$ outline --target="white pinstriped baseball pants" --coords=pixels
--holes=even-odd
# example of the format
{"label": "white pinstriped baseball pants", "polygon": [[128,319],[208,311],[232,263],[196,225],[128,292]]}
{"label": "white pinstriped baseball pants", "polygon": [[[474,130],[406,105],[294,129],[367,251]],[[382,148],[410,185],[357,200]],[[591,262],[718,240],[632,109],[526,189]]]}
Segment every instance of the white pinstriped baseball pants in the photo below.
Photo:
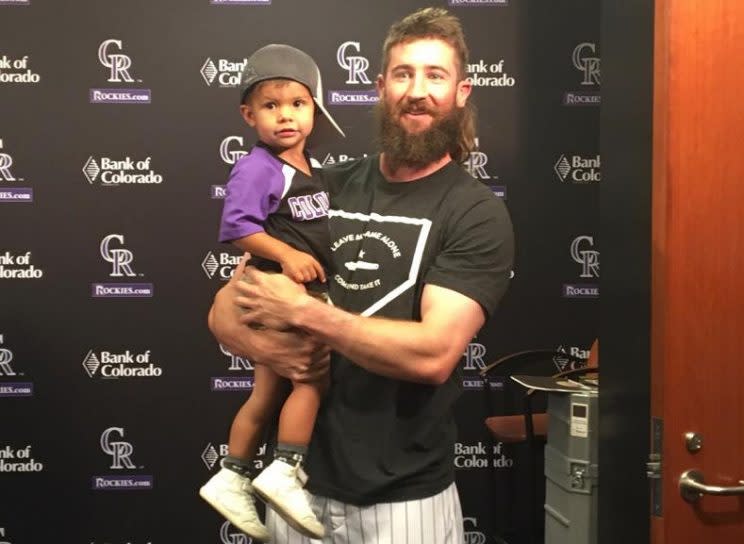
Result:
{"label": "white pinstriped baseball pants", "polygon": [[433,496],[422,499],[358,507],[323,497],[313,497],[311,505],[316,514],[325,527],[326,535],[322,541],[303,536],[287,525],[281,518],[267,507],[266,524],[272,536],[271,544],[463,544],[464,536],[462,513],[456,486],[453,482],[448,488]]}

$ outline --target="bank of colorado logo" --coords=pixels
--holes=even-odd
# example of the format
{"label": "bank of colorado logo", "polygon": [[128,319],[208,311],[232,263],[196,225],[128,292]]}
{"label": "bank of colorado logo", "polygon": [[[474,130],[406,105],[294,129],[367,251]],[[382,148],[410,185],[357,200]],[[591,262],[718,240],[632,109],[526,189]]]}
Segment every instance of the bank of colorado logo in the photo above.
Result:
{"label": "bank of colorado logo", "polygon": [[163,373],[162,367],[155,364],[150,350],[135,352],[127,349],[123,352],[97,351],[89,350],[83,359],[82,366],[89,377],[93,379],[149,378],[160,377]]}
{"label": "bank of colorado logo", "polygon": [[219,279],[225,281],[229,280],[236,265],[238,265],[243,255],[234,255],[224,252],[217,253],[209,251],[206,255],[201,265],[204,272],[209,279]]}
{"label": "bank of colorado logo", "polygon": [[580,359],[584,361],[588,360],[589,354],[589,350],[580,348],[576,346],[567,346],[559,345],[555,350],[558,354],[553,357],[553,361],[559,372],[576,369],[585,365],[585,362],[580,362],[575,359]]}
{"label": "bank of colorado logo", "polygon": [[501,59],[497,62],[490,62],[480,59],[478,62],[467,64],[468,81],[474,86],[479,87],[514,87],[516,84],[516,79],[505,70],[505,60]]}
{"label": "bank of colorado logo", "polygon": [[34,459],[32,451],[32,445],[26,445],[20,448],[8,445],[0,446],[0,473],[34,473],[44,471],[44,464]]}
{"label": "bank of colorado logo", "polygon": [[494,445],[487,445],[480,441],[473,443],[468,444],[460,442],[456,442],[454,446],[454,465],[456,469],[465,469],[508,468],[512,467],[514,463],[513,459],[507,456],[503,448],[503,443],[500,442]]}
{"label": "bank of colorado logo", "polygon": [[109,187],[131,185],[157,185],[162,183],[164,178],[152,168],[151,156],[141,159],[134,159],[127,156],[123,158],[113,158],[104,156],[94,157],[90,155],[82,167],[82,171],[89,184],[98,184]]}
{"label": "bank of colorado logo", "polygon": [[208,470],[212,470],[221,457],[227,454],[221,454],[222,446],[228,446],[224,444],[219,446],[220,450],[209,442],[202,452],[201,457],[202,461],[206,466]]}
{"label": "bank of colorado logo", "polygon": [[343,153],[337,154],[327,153],[325,157],[319,163],[321,167],[329,165],[339,164],[353,160],[355,160],[369,156],[365,153],[360,154],[362,155],[354,156]]}
{"label": "bank of colorado logo", "polygon": [[[208,470],[212,471],[218,463],[221,458],[229,454],[228,445],[223,443],[215,445],[214,446],[210,441],[202,451],[201,458]],[[260,471],[264,468],[266,460],[267,444],[263,443],[259,448],[253,458],[253,468]]]}
{"label": "bank of colorado logo", "polygon": [[361,43],[354,41],[346,41],[337,48],[336,59],[338,65],[346,74],[345,84],[350,85],[359,85],[367,87],[362,89],[328,90],[328,104],[333,105],[371,105],[376,103],[379,99],[377,92],[368,74],[370,63],[366,56],[361,55]]}
{"label": "bank of colorado logo", "polygon": [[0,84],[38,84],[41,80],[41,76],[31,69],[31,64],[30,57],[26,55],[18,57],[11,57],[3,54],[0,58]]}
{"label": "bank of colorado logo", "polygon": [[[0,203],[28,203],[33,202],[33,189],[29,187],[5,187],[0,184]],[[13,157],[8,153],[3,151],[3,141],[0,137],[0,182],[17,183],[24,183],[25,179],[14,174]]]}
{"label": "bank of colorado logo", "polygon": [[44,276],[44,271],[33,264],[31,251],[26,251],[16,252],[6,251],[0,255],[0,280],[7,280],[11,279],[24,280],[40,279]]}
{"label": "bank of colorado logo", "polygon": [[144,274],[134,272],[134,257],[133,252],[124,246],[125,238],[120,234],[109,234],[102,239],[99,248],[102,259],[110,263],[112,269],[109,276],[120,281],[101,283],[92,283],[92,298],[135,298],[152,297],[154,293],[154,287],[152,283],[144,283],[121,281],[131,278],[139,278]]}
{"label": "bank of colorado logo", "polygon": [[15,367],[14,358],[14,354],[11,350],[4,346],[4,335],[0,333],[0,381],[0,398],[5,397],[29,397],[33,395],[33,383],[25,381],[21,381],[25,376],[24,372],[20,371]]}
{"label": "bank of colorado logo", "polygon": [[601,96],[599,89],[601,83],[600,60],[596,50],[596,43],[584,42],[578,44],[574,49],[571,56],[572,65],[575,70],[581,73],[580,86],[580,90],[570,91],[564,93],[563,104],[569,106],[599,106],[601,103]]}
{"label": "bank of colorado logo", "polygon": [[138,85],[126,86],[128,84],[141,84],[143,80],[134,78],[132,74],[132,60],[130,56],[124,53],[123,41],[116,39],[107,39],[100,43],[98,50],[98,61],[107,71],[108,77],[106,82],[117,86],[109,88],[91,88],[89,92],[89,99],[91,103],[134,104],[149,104],[151,100],[151,89],[138,88]]}
{"label": "bank of colorado logo", "polygon": [[601,162],[600,155],[588,156],[562,154],[555,163],[553,168],[556,175],[561,182],[577,184],[586,184],[599,183],[601,180]]}
{"label": "bank of colorado logo", "polygon": [[240,86],[242,73],[247,63],[247,59],[243,59],[239,61],[219,58],[214,60],[208,56],[200,69],[200,73],[205,83],[209,86],[214,85],[225,88],[232,88]]}
{"label": "bank of colorado logo", "polygon": [[[589,280],[599,278],[599,251],[594,249],[594,240],[593,236],[583,235],[575,238],[570,245],[570,254],[573,261],[580,265],[580,278]],[[599,286],[595,283],[581,283],[577,284],[563,284],[563,296],[569,298],[597,298],[599,295]]]}
{"label": "bank of colorado logo", "polygon": [[116,474],[102,475],[96,475],[92,477],[92,489],[97,490],[148,490],[153,488],[154,480],[152,475],[140,474],[144,467],[140,465],[136,465],[133,460],[134,447],[131,442],[124,440],[125,432],[124,427],[110,427],[102,432],[99,440],[101,451],[110,457],[109,469],[117,472]]}

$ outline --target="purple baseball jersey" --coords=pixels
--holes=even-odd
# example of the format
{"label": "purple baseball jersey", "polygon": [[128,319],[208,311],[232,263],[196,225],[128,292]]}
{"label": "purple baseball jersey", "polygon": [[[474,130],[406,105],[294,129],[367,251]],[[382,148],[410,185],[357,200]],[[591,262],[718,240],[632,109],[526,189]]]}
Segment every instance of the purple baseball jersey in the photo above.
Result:
{"label": "purple baseball jersey", "polygon": [[[227,185],[218,241],[229,242],[260,232],[265,232],[299,250],[313,255],[328,272],[330,246],[327,219],[329,200],[320,169],[313,169],[311,178],[281,159],[266,145],[259,141],[246,156],[241,157],[232,169]],[[251,264],[265,270],[281,270],[277,264],[265,259],[253,258]]]}

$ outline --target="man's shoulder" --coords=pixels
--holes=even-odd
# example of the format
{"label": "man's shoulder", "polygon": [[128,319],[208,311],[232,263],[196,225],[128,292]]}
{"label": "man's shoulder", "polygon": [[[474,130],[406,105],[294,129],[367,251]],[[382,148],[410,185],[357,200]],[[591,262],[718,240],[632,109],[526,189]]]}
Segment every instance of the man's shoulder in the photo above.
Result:
{"label": "man's shoulder", "polygon": [[[502,224],[510,224],[511,220],[505,203],[488,185],[473,177],[460,165],[452,164],[439,179],[438,186],[440,191],[431,191],[431,198],[436,198],[439,203],[438,213],[440,218],[450,225],[468,225],[479,224],[483,222]],[[428,199],[425,194],[421,199]]]}
{"label": "man's shoulder", "polygon": [[462,205],[462,199],[468,200],[494,202],[504,205],[500,198],[496,196],[490,187],[481,181],[475,178],[461,165],[452,163],[446,171],[443,182],[446,187],[450,198],[450,202],[454,205]]}

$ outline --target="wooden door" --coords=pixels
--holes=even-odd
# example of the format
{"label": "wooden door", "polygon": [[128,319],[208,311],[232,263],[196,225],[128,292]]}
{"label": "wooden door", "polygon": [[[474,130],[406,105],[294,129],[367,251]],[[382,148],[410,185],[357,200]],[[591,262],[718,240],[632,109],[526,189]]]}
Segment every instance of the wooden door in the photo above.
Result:
{"label": "wooden door", "polygon": [[[662,517],[651,517],[653,544],[720,543],[744,543],[744,496],[703,496],[693,504],[682,499],[678,485],[681,474],[690,468],[700,471],[707,485],[736,487],[744,477],[744,0],[656,0],[654,94],[654,156],[652,290],[652,416],[663,419],[662,492]],[[684,438],[687,432],[700,433],[703,447],[697,452],[689,452]]]}

